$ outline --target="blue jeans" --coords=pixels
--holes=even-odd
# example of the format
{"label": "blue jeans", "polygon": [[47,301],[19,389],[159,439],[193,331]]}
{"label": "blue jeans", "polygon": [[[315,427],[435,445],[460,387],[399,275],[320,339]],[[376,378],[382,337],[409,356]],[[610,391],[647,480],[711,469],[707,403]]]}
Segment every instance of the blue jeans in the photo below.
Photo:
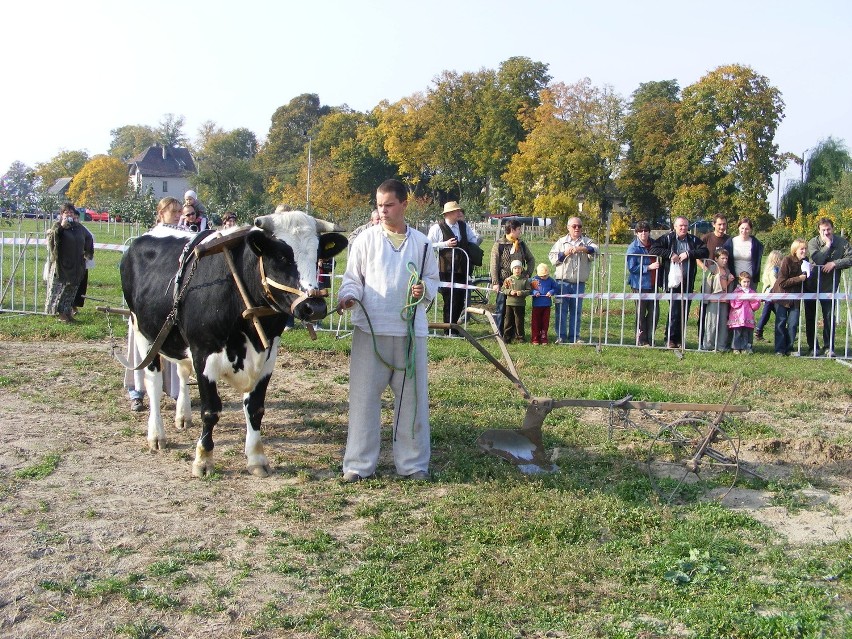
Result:
{"label": "blue jeans", "polygon": [[506,295],[499,291],[496,296],[495,309],[493,316],[497,327],[497,331],[499,335],[503,336],[503,326],[506,302]]}
{"label": "blue jeans", "polygon": [[558,298],[556,305],[556,327],[557,341],[562,342],[573,343],[577,341],[580,329],[583,298],[574,296],[581,295],[585,292],[585,282],[574,282],[566,280],[556,280],[559,287],[559,295],[566,295],[570,297]]}
{"label": "blue jeans", "polygon": [[779,303],[774,303],[775,319],[775,341],[774,348],[776,353],[787,354],[793,350],[797,337],[800,312],[799,302],[797,300],[792,308],[788,308]]}

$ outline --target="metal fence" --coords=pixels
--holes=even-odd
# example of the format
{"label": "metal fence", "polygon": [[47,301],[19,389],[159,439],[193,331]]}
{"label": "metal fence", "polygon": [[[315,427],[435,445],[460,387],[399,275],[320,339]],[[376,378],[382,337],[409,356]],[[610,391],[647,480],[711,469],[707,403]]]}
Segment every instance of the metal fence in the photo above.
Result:
{"label": "metal fence", "polygon": [[[599,253],[593,261],[583,294],[556,296],[551,316],[550,341],[555,341],[555,321],[559,314],[556,305],[582,301],[578,335],[582,343],[606,346],[636,347],[638,311],[650,306],[656,328],[648,338],[651,347],[667,347],[670,340],[668,320],[673,307],[679,304],[684,318],[681,349],[702,351],[699,337],[704,328],[707,307],[733,298],[731,294],[703,292],[707,271],[697,269],[694,292],[674,293],[659,289],[634,291],[630,286],[626,255],[619,252]],[[43,313],[45,297],[43,270],[47,255],[44,232],[1,231],[0,236],[0,313]],[[814,342],[844,358],[852,357],[852,311],[848,278],[843,272],[837,292],[784,294],[756,293],[745,299],[759,299],[762,304],[780,300],[794,300],[810,306],[813,315],[816,335]],[[466,284],[455,284],[451,290],[451,296],[464,295],[466,305],[492,308],[496,300],[486,265],[476,270]],[[329,290],[329,307],[334,306],[345,262],[333,260],[331,272],[321,275],[321,284]],[[317,330],[344,334],[350,331],[349,316],[331,313],[316,325]],[[816,345],[809,351],[805,332],[806,314],[803,307],[793,350],[806,356],[819,356]],[[122,243],[96,245],[96,250],[121,250],[123,241],[139,228],[115,229],[115,237]],[[442,296],[438,294],[428,309],[430,322],[442,322]],[[836,329],[834,345],[823,343],[823,329],[830,318],[834,319]],[[460,323],[470,329],[468,322],[484,323],[463,313]],[[763,333],[774,336],[774,316]],[[444,331],[432,332],[433,337],[444,337]],[[467,259],[458,249],[459,259]],[[816,278],[824,277],[817,269]]]}

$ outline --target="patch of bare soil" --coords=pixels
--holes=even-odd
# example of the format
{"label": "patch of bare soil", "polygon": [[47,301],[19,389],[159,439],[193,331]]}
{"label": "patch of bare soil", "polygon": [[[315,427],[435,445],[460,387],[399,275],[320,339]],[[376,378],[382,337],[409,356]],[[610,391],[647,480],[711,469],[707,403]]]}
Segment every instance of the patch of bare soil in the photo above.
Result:
{"label": "patch of bare soil", "polygon": [[[223,383],[223,416],[215,431],[216,480],[191,480],[191,463],[200,427],[197,406],[193,406],[194,427],[181,431],[174,430],[174,402],[166,397],[162,402],[169,447],[164,453],[150,454],[146,446],[147,412],[131,414],[122,384],[122,372],[103,344],[0,343],[0,593],[0,637],[79,637],[114,636],[117,627],[140,623],[154,629],[161,618],[171,637],[238,637],[272,593],[292,592],[287,612],[309,609],[311,603],[293,587],[293,579],[273,571],[255,586],[237,589],[224,610],[217,609],[212,589],[228,588],[234,565],[251,557],[259,566],[270,563],[264,548],[252,549],[252,529],[270,534],[282,520],[268,513],[259,497],[310,479],[335,476],[345,440],[348,362],[344,356],[326,353],[309,358],[282,353],[267,398],[263,432],[266,452],[273,466],[273,476],[263,481],[246,474],[244,457],[245,425],[240,396]],[[220,560],[192,567],[199,584],[188,595],[200,612],[184,616],[152,610],[150,622],[135,617],[136,606],[120,596],[69,597],[53,587],[90,588],[92,584],[144,573],[156,562],[206,551],[218,553]],[[22,479],[14,474],[51,456],[59,455],[57,468],[44,479]],[[341,383],[328,382],[339,375]]]}

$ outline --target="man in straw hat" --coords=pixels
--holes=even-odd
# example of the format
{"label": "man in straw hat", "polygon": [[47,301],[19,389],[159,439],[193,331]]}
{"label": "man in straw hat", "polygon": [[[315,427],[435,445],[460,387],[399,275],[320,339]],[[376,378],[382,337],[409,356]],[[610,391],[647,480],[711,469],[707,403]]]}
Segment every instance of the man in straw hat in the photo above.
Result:
{"label": "man in straw hat", "polygon": [[456,284],[467,285],[472,266],[469,254],[470,246],[478,246],[482,241],[471,227],[464,222],[464,211],[456,201],[449,201],[444,205],[443,212],[444,219],[431,227],[427,236],[438,252],[440,282],[445,285],[440,289],[443,300],[443,323],[457,323],[467,302],[467,289],[463,287],[456,287]]}

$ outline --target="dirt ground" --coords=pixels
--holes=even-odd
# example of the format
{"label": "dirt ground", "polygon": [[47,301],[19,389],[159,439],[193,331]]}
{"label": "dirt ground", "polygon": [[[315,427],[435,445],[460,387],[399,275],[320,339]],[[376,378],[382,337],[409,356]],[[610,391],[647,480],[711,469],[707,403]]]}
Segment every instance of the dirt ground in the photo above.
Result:
{"label": "dirt ground", "polygon": [[[170,448],[159,456],[148,453],[144,438],[146,413],[130,414],[121,385],[120,371],[103,344],[0,343],[0,589],[0,637],[53,637],[114,635],[113,620],[89,614],[95,603],[81,598],[71,610],[63,599],[64,624],[49,623],[53,604],[58,615],[60,594],[39,587],[44,580],[63,582],[87,574],[142,571],[171,547],[222,548],[225,555],[251,542],[240,530],[265,524],[265,510],[249,506],[261,487],[244,470],[244,424],[239,397],[228,388],[221,389],[226,408],[216,432],[216,464],[224,479],[213,484],[190,479],[190,466],[199,426],[177,432],[171,424],[174,402],[165,398],[163,403]],[[320,354],[321,361],[283,352],[268,395],[263,437],[275,473],[261,486],[266,493],[304,482],[306,472],[314,480],[337,475],[345,437],[348,361],[340,353]],[[723,500],[728,507],[744,510],[794,543],[839,540],[852,534],[852,447],[829,444],[816,438],[789,437],[742,442],[740,457],[768,479],[804,475],[814,487],[795,493],[795,508],[766,491],[735,487]],[[174,637],[231,637],[222,616],[193,616],[171,628]],[[54,472],[41,480],[17,480],[15,473],[55,453],[61,458]],[[833,427],[851,433],[850,419],[842,412],[832,415]],[[240,601],[240,617],[256,613],[250,599]]]}

